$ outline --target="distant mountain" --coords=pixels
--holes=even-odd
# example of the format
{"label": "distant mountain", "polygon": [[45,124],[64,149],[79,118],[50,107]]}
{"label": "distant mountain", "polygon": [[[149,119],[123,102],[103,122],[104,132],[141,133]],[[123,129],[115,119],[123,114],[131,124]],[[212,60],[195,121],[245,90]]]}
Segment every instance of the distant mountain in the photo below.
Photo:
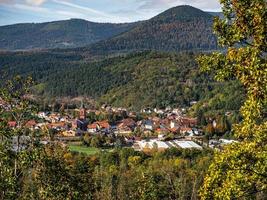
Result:
{"label": "distant mountain", "polygon": [[212,30],[213,16],[196,8],[189,6],[179,6],[170,9],[149,20],[139,24],[131,30],[109,39],[95,43],[84,49],[92,52],[110,52],[142,50],[178,51],[181,50],[203,50],[216,49],[217,47],[216,39],[213,34]]}
{"label": "distant mountain", "polygon": [[124,23],[120,24],[104,23],[98,23],[90,22],[85,20],[77,19],[70,19],[72,20],[59,21],[43,23],[30,23],[10,25],[0,27],[0,49],[10,50],[29,49],[56,48],[71,48],[83,46],[91,44],[101,40],[106,39],[124,32],[134,27],[139,23]]}
{"label": "distant mountain", "polygon": [[78,19],[35,24],[18,24],[0,27],[0,49],[9,50],[35,49],[52,48],[70,48],[85,47],[73,51],[84,51],[96,53],[125,52],[137,50],[153,50],[168,51],[191,50],[199,49],[202,50],[208,50],[217,48],[216,40],[212,32],[212,27],[213,15],[190,6],[179,6],[170,9],[156,16],[149,20],[133,23],[116,24],[104,23],[96,23]]}

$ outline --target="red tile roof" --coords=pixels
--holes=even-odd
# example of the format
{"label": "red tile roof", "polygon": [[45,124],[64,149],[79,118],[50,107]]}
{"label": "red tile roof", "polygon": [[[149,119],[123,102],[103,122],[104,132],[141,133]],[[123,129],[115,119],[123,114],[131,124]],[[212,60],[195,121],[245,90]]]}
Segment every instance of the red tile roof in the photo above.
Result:
{"label": "red tile roof", "polygon": [[15,121],[9,121],[8,124],[9,127],[16,127],[17,126],[17,122]]}
{"label": "red tile roof", "polygon": [[35,120],[31,120],[29,121],[24,125],[27,127],[32,127],[36,125],[37,124]]}

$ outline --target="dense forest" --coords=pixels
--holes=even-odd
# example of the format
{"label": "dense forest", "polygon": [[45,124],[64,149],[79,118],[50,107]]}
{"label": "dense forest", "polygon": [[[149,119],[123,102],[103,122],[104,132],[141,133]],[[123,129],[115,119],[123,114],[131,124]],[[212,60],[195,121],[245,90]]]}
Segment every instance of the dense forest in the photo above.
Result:
{"label": "dense forest", "polygon": [[208,103],[210,105],[205,110],[237,111],[240,107],[244,93],[237,82],[221,83],[213,81],[212,76],[200,72],[195,61],[197,53],[164,53],[145,51],[147,52],[133,53],[128,55],[115,57],[93,62],[86,62],[81,55],[77,54],[47,53],[24,53],[0,54],[0,62],[1,68],[6,74],[5,80],[11,75],[16,74],[27,76],[32,76],[37,83],[34,89],[35,94],[48,97],[81,96],[86,96],[91,97],[102,103],[107,103],[116,106],[123,106],[134,110],[149,107],[184,106],[190,106],[190,101],[200,101],[200,104]]}
{"label": "dense forest", "polygon": [[129,30],[136,26],[139,23],[110,24],[112,23],[95,23],[80,19],[72,19],[68,20],[43,23],[31,23],[19,24],[4,26],[0,27],[0,49],[11,50],[33,49],[52,48],[71,48],[83,46],[91,44],[98,41],[106,39],[124,32]]}
{"label": "dense forest", "polygon": [[212,32],[212,26],[213,16],[205,12],[190,6],[177,6],[179,7],[172,8],[164,12],[153,18],[142,23],[130,30],[126,32],[107,40],[101,41],[93,44],[84,49],[94,52],[111,52],[122,51],[145,50],[175,51],[186,50],[209,50],[217,48],[217,44],[216,39]]}

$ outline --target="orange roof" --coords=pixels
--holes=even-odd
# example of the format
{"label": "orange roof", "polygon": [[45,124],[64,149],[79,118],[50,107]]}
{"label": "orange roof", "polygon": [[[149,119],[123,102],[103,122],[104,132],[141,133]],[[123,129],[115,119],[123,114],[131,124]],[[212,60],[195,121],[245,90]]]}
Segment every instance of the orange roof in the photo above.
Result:
{"label": "orange roof", "polygon": [[49,127],[64,127],[65,125],[65,123],[63,122],[59,122],[55,123],[52,123],[47,126]]}
{"label": "orange roof", "polygon": [[191,128],[186,127],[182,127],[181,126],[180,131],[191,131],[193,129]]}
{"label": "orange roof", "polygon": [[157,132],[161,132],[162,131],[161,128],[157,128],[155,131]]}
{"label": "orange roof", "polygon": [[97,128],[97,124],[95,123],[88,125],[88,128],[91,129],[96,129]]}
{"label": "orange roof", "polygon": [[110,123],[109,125],[108,121],[99,121],[101,122],[97,122],[101,128],[109,128],[110,127]]}
{"label": "orange roof", "polygon": [[155,130],[157,133],[165,133],[169,131],[167,128],[160,127]]}
{"label": "orange roof", "polygon": [[175,133],[179,131],[179,128],[175,127],[177,128],[173,127],[175,128],[168,129],[172,132]]}
{"label": "orange roof", "polygon": [[89,130],[90,129],[94,129],[98,127],[99,126],[101,128],[110,128],[110,123],[109,125],[108,121],[96,121],[98,122],[94,122],[93,124],[88,125]]}
{"label": "orange roof", "polygon": [[135,121],[133,119],[129,118],[121,120],[119,124],[118,125],[119,128],[126,127],[124,126],[130,127],[135,125]]}

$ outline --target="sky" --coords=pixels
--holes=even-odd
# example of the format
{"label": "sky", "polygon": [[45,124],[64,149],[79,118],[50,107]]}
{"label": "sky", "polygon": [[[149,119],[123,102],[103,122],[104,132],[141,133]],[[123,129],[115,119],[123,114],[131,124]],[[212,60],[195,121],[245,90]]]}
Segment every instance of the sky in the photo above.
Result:
{"label": "sky", "polygon": [[116,23],[131,22],[148,19],[172,7],[180,5],[190,5],[206,11],[220,11],[220,7],[219,0],[0,0],[0,25],[5,25],[19,23],[35,23],[60,20],[75,18],[83,19],[95,22],[107,22]]}

